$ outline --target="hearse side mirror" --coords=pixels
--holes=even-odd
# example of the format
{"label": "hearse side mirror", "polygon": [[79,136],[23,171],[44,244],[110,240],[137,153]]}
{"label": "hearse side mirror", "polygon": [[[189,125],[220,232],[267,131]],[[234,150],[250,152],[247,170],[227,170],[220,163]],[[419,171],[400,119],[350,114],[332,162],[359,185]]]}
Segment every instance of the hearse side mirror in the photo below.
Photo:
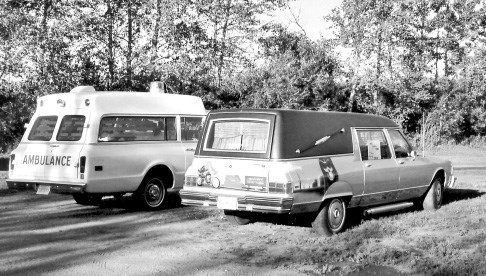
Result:
{"label": "hearse side mirror", "polygon": [[414,150],[412,150],[410,154],[410,156],[414,159],[418,156],[416,151]]}

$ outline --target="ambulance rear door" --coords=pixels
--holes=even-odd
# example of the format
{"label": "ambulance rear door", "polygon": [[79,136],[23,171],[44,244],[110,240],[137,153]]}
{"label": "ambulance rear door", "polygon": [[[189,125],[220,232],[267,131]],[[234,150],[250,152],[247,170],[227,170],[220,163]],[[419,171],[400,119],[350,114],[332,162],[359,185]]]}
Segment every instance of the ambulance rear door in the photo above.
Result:
{"label": "ambulance rear door", "polygon": [[58,115],[41,115],[33,118],[27,134],[14,152],[15,156],[15,169],[11,169],[10,172],[9,178],[14,179],[23,180],[40,181],[45,180],[44,176],[45,162],[46,157],[49,150],[49,142],[53,137],[58,118]]}
{"label": "ambulance rear door", "polygon": [[79,109],[75,109],[60,116],[56,134],[53,137],[49,143],[49,147],[47,153],[47,158],[44,172],[47,180],[61,183],[64,182],[76,182],[79,178],[80,154],[84,146],[89,125],[89,114],[88,110]]}

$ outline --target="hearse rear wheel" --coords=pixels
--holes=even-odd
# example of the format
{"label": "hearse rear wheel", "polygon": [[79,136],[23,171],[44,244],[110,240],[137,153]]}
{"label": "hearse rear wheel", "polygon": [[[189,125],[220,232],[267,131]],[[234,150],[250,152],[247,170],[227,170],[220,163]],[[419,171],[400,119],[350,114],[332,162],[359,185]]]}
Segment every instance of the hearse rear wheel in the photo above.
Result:
{"label": "hearse rear wheel", "polygon": [[443,197],[444,188],[443,187],[443,181],[441,177],[436,177],[433,181],[430,188],[425,197],[422,203],[422,206],[424,210],[435,210],[441,208]]}
{"label": "hearse rear wheel", "polygon": [[102,197],[101,195],[83,194],[73,194],[73,197],[77,204],[84,205],[98,205],[101,201]]}
{"label": "hearse rear wheel", "polygon": [[242,212],[238,211],[224,210],[224,213],[227,219],[231,224],[236,225],[245,225],[250,223],[252,221],[251,220],[248,215]]}
{"label": "hearse rear wheel", "polygon": [[312,227],[318,234],[326,236],[331,236],[338,233],[343,230],[346,219],[346,205],[344,201],[340,198],[334,198],[334,199],[327,201],[323,207],[317,215],[315,219],[312,223]]}
{"label": "hearse rear wheel", "polygon": [[160,178],[156,177],[150,177],[142,184],[142,188],[139,195],[142,203],[145,208],[150,209],[158,209],[162,207],[165,202],[166,198],[166,188],[163,182]]}

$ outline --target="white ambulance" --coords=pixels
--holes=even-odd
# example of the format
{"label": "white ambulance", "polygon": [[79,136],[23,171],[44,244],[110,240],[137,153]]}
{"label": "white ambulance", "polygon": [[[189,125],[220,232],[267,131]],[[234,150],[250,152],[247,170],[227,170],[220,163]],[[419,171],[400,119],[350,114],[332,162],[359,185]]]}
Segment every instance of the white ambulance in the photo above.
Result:
{"label": "white ambulance", "polygon": [[38,194],[61,193],[72,194],[77,203],[86,205],[97,204],[104,195],[111,195],[118,199],[126,193],[134,193],[146,208],[153,209],[162,207],[167,198],[167,193],[175,192],[182,188],[186,168],[191,164],[206,112],[201,99],[193,96],[164,93],[159,83],[155,83],[149,92],[115,92],[97,91],[91,86],[76,87],[68,93],[54,94],[40,97],[37,102],[37,108],[18,147],[11,153],[9,173],[7,184],[10,189],[36,189]]}

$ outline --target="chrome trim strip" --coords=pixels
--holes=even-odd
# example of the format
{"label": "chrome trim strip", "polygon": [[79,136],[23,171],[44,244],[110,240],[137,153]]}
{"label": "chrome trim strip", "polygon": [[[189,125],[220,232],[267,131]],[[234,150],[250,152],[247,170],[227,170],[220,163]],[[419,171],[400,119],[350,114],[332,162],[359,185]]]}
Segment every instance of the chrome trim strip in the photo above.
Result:
{"label": "chrome trim strip", "polygon": [[371,193],[363,194],[359,195],[355,195],[352,197],[359,197],[371,195],[375,195],[384,193],[388,193],[400,191],[415,189],[419,188],[428,187],[430,186],[428,185],[421,185],[423,186],[418,186],[410,188],[399,189],[386,191],[385,192]]}

